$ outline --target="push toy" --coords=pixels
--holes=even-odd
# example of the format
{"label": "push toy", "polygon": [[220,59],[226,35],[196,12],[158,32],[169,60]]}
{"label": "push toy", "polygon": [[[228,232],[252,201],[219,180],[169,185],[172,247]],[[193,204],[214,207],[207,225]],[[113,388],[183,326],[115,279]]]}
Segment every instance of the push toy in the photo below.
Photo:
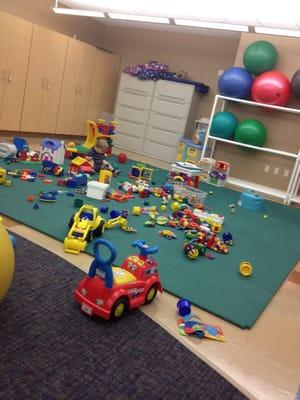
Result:
{"label": "push toy", "polygon": [[[120,319],[124,314],[128,310],[138,307],[143,304],[149,304],[154,300],[158,289],[161,293],[163,291],[158,272],[157,262],[150,256],[158,251],[158,246],[149,247],[144,240],[137,240],[132,243],[133,247],[137,247],[141,253],[127,257],[119,267],[113,264],[117,254],[115,246],[109,241],[102,239],[97,239],[94,244],[94,254],[95,258],[91,264],[89,269],[88,276],[79,282],[74,294],[75,300],[81,304],[81,310],[90,316],[97,315],[105,319]],[[109,258],[103,259],[99,250],[100,244],[108,249],[110,253]]]}
{"label": "push toy", "polygon": [[88,242],[89,242],[95,237],[101,236],[104,231],[105,227],[105,221],[99,214],[99,209],[90,205],[83,205],[71,218],[69,224],[70,230],[67,236],[64,241],[64,251],[69,253],[78,254],[82,251],[84,251]]}

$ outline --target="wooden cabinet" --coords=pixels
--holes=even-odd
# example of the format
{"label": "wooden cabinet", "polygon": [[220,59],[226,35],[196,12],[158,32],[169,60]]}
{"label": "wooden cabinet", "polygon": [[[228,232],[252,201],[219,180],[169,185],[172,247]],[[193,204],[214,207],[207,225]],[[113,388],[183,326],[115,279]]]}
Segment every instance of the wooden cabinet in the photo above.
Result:
{"label": "wooden cabinet", "polygon": [[73,39],[69,39],[62,88],[56,129],[56,133],[82,135],[85,131],[85,123],[88,113],[89,100],[93,78],[93,74],[96,54],[96,48],[79,41]]}
{"label": "wooden cabinet", "polygon": [[32,23],[14,16],[0,12],[0,130],[19,130],[20,124],[24,94],[28,63],[32,34],[33,25]]}
{"label": "wooden cabinet", "polygon": [[35,24],[34,28],[29,63],[21,126],[21,131],[55,133],[58,110],[61,89],[63,78],[64,68],[68,42],[68,37]]}
{"label": "wooden cabinet", "polygon": [[104,51],[98,50],[96,56],[92,87],[89,104],[88,115],[88,119],[93,120],[97,120],[101,111],[112,113],[113,111],[115,95],[119,76],[120,62],[120,57],[117,55],[111,54]]}

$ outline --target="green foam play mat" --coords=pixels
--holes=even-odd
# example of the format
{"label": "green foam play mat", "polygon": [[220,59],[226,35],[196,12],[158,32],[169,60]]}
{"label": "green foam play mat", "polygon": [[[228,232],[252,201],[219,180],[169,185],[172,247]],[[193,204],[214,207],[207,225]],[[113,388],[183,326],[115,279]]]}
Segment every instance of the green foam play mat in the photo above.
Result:
{"label": "green foam play mat", "polygon": [[[188,260],[182,250],[184,235],[182,231],[171,228],[179,239],[169,240],[159,235],[158,231],[165,228],[158,225],[152,228],[145,227],[146,216],[133,216],[130,211],[134,205],[143,206],[144,200],[138,197],[123,203],[112,201],[103,203],[80,194],[70,197],[65,193],[59,194],[55,203],[45,203],[38,200],[38,196],[41,190],[57,190],[73,192],[75,190],[56,185],[57,178],[48,176],[53,179],[51,184],[42,183],[39,178],[34,182],[22,181],[16,178],[10,178],[12,182],[11,188],[0,184],[0,213],[16,220],[56,239],[63,241],[68,232],[68,223],[71,216],[78,210],[73,206],[75,197],[83,199],[85,203],[99,206],[106,205],[111,210],[129,210],[128,225],[137,229],[138,233],[126,233],[118,227],[105,231],[103,237],[116,245],[118,253],[116,263],[120,263],[127,256],[136,252],[131,246],[134,240],[143,239],[150,245],[159,245],[159,252],[153,257],[158,261],[160,274],[164,289],[177,296],[186,298],[196,305],[243,328],[250,328],[261,314],[300,257],[299,235],[300,231],[300,210],[266,200],[266,209],[264,213],[256,212],[238,207],[236,214],[231,214],[229,205],[237,203],[240,193],[226,188],[221,188],[201,183],[201,190],[214,193],[206,197],[205,205],[215,213],[225,216],[222,232],[228,231],[232,233],[235,244],[226,255],[209,252],[216,257],[212,260],[201,257],[196,260]],[[123,170],[117,178],[113,178],[112,186],[116,188],[119,181],[128,180],[127,175],[134,163],[128,162],[117,167]],[[10,170],[28,168],[40,172],[41,166],[33,163],[27,164],[20,163],[7,165],[2,162],[2,166]],[[154,167],[153,181],[157,187],[165,182],[168,172]],[[253,267],[253,274],[247,278],[240,276],[239,266],[242,261],[249,261]],[[33,209],[34,204],[27,201],[27,195],[34,195],[39,208]],[[160,205],[160,198],[152,196],[149,199],[150,205]],[[89,244],[86,251],[91,254],[93,244]],[[109,218],[109,214],[103,214],[103,218]]]}

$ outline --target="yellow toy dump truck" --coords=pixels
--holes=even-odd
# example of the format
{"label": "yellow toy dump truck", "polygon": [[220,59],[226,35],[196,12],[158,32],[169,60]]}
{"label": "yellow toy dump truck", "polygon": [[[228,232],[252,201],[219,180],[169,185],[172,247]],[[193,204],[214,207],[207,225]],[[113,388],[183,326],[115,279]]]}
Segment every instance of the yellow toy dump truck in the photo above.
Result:
{"label": "yellow toy dump truck", "polygon": [[105,227],[105,221],[99,214],[98,208],[90,205],[83,205],[71,218],[69,224],[69,232],[64,241],[64,251],[69,253],[78,254],[81,252],[85,251],[88,242],[92,241],[96,237],[100,237],[104,231]]}

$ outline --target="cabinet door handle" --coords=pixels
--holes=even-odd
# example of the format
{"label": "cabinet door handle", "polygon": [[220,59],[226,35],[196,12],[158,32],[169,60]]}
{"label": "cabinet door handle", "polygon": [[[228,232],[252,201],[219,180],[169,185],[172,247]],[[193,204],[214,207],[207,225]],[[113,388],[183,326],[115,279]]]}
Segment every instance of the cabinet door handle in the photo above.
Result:
{"label": "cabinet door handle", "polygon": [[78,94],[81,95],[82,91],[82,89],[79,85],[78,90]]}
{"label": "cabinet door handle", "polygon": [[13,79],[12,79],[11,75],[11,71],[8,71],[7,81],[10,83],[11,83]]}
{"label": "cabinet door handle", "polygon": [[49,79],[47,79],[46,88],[48,91],[50,88]]}
{"label": "cabinet door handle", "polygon": [[46,78],[43,78],[42,81],[42,88],[44,88],[45,90],[46,86]]}

